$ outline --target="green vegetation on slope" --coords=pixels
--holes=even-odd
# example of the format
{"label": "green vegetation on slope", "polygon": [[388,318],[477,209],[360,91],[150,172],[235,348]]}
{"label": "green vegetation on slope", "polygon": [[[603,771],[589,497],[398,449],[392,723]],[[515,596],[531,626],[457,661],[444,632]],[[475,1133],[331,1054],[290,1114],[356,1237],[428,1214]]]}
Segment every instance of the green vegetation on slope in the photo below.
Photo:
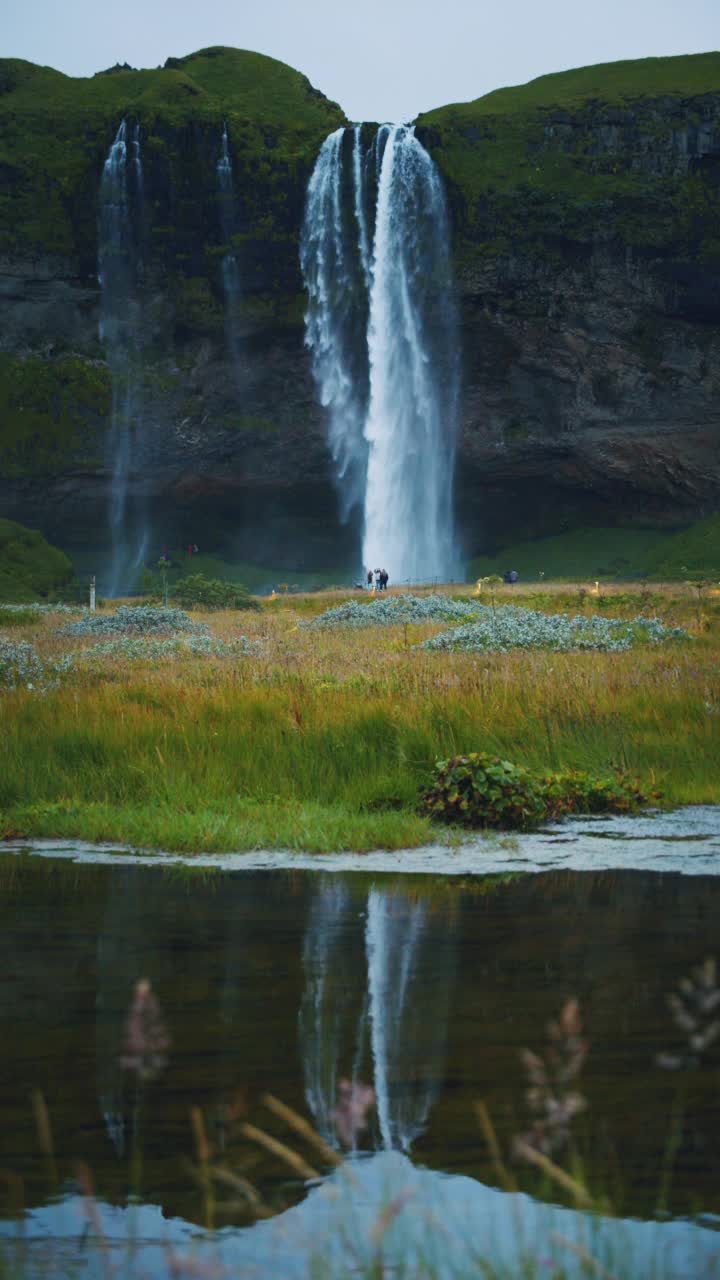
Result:
{"label": "green vegetation on slope", "polygon": [[584,243],[615,237],[632,246],[678,251],[701,260],[720,261],[720,190],[706,175],[684,174],[677,164],[682,135],[717,114],[720,89],[720,52],[598,65],[541,77],[526,85],[498,90],[474,101],[441,107],[418,117],[419,130],[448,181],[455,220],[460,229],[466,255],[497,253],[530,246],[548,255],[562,239]]}
{"label": "green vegetation on slope", "polygon": [[103,363],[73,356],[65,356],[55,359],[33,356],[21,358],[0,352],[0,470],[5,477],[28,474],[37,475],[62,471],[70,455],[84,448],[91,456],[96,452],[99,433],[110,407],[111,387],[109,371]]}
{"label": "green vegetation on slope", "polygon": [[69,582],[73,575],[72,565],[64,553],[47,542],[39,532],[31,530],[8,520],[0,519],[0,600],[8,602],[23,602],[35,600],[39,597],[46,597]]}
{"label": "green vegetation on slope", "polygon": [[[97,195],[103,161],[121,119],[127,115],[143,129],[143,153],[151,173],[154,159],[162,170],[173,150],[202,146],[202,129],[213,129],[216,147],[209,147],[212,170],[223,120],[228,124],[232,147],[245,153],[261,189],[273,169],[285,181],[299,163],[307,169],[325,135],[345,119],[339,107],[315,91],[304,76],[272,58],[242,50],[214,48],[179,59],[170,59],[164,68],[153,70],[124,70],[83,79],[14,59],[0,60],[0,250],[81,256],[94,244]],[[281,181],[276,194],[281,205],[284,198]]]}
{"label": "green vegetation on slope", "polygon": [[701,521],[675,535],[666,542],[659,544],[650,565],[650,575],[655,578],[666,579],[683,579],[700,575],[712,577],[720,581],[720,514]]}
{"label": "green vegetation on slope", "polygon": [[720,92],[720,51],[692,55],[656,57],[599,64],[543,75],[523,85],[501,88],[469,102],[452,104],[437,108],[418,117],[423,124],[441,123],[449,116],[455,113],[467,120],[487,115],[508,114],[541,108],[562,108],[574,110],[594,100],[600,105],[621,105],[642,99],[671,95],[687,97]]}
{"label": "green vegetation on slope", "polygon": [[510,544],[496,554],[476,557],[466,567],[470,579],[515,568],[524,580],[536,580],[540,577],[564,580],[636,577],[649,577],[655,580],[683,580],[699,574],[720,579],[720,516],[713,516],[679,532],[634,527],[580,528],[567,533]]}

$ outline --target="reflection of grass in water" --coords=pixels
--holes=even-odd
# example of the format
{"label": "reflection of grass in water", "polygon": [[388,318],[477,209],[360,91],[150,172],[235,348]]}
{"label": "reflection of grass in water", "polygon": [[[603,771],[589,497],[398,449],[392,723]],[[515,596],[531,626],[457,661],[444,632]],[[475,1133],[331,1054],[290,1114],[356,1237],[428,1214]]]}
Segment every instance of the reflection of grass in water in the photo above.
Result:
{"label": "reflection of grass in water", "polygon": [[[556,1280],[585,1275],[611,1280],[641,1280],[634,1262],[628,1263],[624,1224],[619,1221],[616,1235],[608,1231],[614,1212],[607,1196],[590,1191],[577,1155],[562,1164],[531,1139],[516,1140],[516,1149],[530,1175],[507,1165],[490,1115],[483,1103],[475,1105],[478,1134],[490,1150],[498,1184],[513,1198],[506,1210],[512,1221],[516,1262],[511,1268],[493,1261],[492,1229],[480,1239],[471,1219],[460,1228],[456,1219],[452,1226],[421,1201],[418,1206],[412,1182],[370,1213],[364,1238],[359,1233],[352,1201],[360,1186],[352,1164],[327,1143],[304,1117],[268,1093],[262,1096],[263,1123],[249,1123],[242,1093],[226,1107],[222,1138],[218,1146],[204,1112],[196,1105],[189,1110],[194,1158],[185,1164],[189,1182],[195,1186],[198,1217],[207,1234],[197,1236],[194,1245],[166,1250],[166,1269],[152,1274],[170,1277],[201,1274],[211,1279],[271,1276],[262,1266],[235,1264],[229,1274],[218,1256],[213,1260],[213,1234],[218,1227],[245,1227],[280,1215],[300,1202],[309,1187],[338,1172],[346,1181],[335,1182],[335,1197],[341,1206],[324,1246],[322,1233],[316,1230],[299,1246],[305,1250],[309,1276],[331,1280],[396,1280],[467,1280],[478,1275],[498,1280],[531,1280],[550,1272]],[[105,1269],[112,1255],[115,1265],[143,1266],[143,1244],[129,1227],[127,1244],[107,1240],[91,1171],[81,1162],[75,1168],[87,1223],[77,1250],[92,1267],[93,1255]],[[156,1072],[164,1066],[155,1056],[160,1026],[161,1057],[168,1045],[162,1017],[147,981],[137,986],[126,1030]],[[31,1099],[38,1143],[50,1195],[61,1186],[51,1120],[44,1097],[36,1092]],[[580,1210],[582,1217],[527,1226],[527,1205],[513,1197],[520,1189],[536,1199]],[[13,1280],[36,1274],[36,1262],[26,1270],[25,1237],[20,1229],[14,1246],[0,1254],[0,1276]],[[561,1048],[553,1089],[564,1092],[565,1049],[577,1058],[578,1017],[568,1002],[558,1022],[569,1043]],[[661,1242],[656,1241],[649,1260],[647,1241],[641,1248],[643,1260],[642,1280],[669,1275]],[[142,1138],[139,1132],[127,1166],[134,1200],[142,1204]],[[9,1173],[9,1211],[17,1216],[22,1212],[22,1185]],[[144,988],[153,1008],[146,1033],[139,1018],[138,990]],[[259,1181],[254,1174],[258,1153],[275,1172]],[[661,1179],[665,1190],[675,1147],[672,1134]],[[45,1275],[54,1273],[52,1238],[44,1252]],[[704,1276],[718,1275],[705,1254],[697,1260]],[[341,1197],[348,1196],[345,1223]],[[414,1215],[408,1239],[402,1232]],[[410,1247],[411,1264],[403,1257]]]}
{"label": "reflection of grass in water", "polygon": [[[208,615],[212,634],[229,640],[241,631],[260,644],[262,654],[230,660],[189,655],[131,664],[116,656],[70,675],[63,687],[43,697],[24,690],[5,697],[0,801],[1,829],[192,851],[281,847],[310,850],[396,848],[438,842],[438,829],[416,813],[417,794],[437,758],[481,749],[542,771],[572,767],[606,775],[616,764],[661,789],[668,803],[713,802],[720,798],[720,687],[717,681],[720,611],[715,600],[703,603],[701,621],[693,594],[682,588],[658,594],[663,620],[688,626],[696,637],[685,645],[615,654],[437,654],[397,647],[394,627],[308,632],[297,624],[335,601],[333,596],[278,601],[254,615]],[[549,609],[601,607],[613,616],[638,612],[644,592],[607,592],[581,607],[576,594],[547,586],[540,592],[514,592],[512,599]],[[31,636],[42,656],[52,659],[86,640],[61,636],[47,616]],[[422,634],[435,635],[438,627],[428,623]]]}

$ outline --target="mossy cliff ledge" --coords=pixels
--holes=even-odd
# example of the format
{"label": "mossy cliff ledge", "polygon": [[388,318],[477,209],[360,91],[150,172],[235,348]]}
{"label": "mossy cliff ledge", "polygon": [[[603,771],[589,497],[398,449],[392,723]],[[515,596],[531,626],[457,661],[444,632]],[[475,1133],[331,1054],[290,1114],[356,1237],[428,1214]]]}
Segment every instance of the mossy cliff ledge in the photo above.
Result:
{"label": "mossy cliff ledge", "polygon": [[[3,512],[66,545],[103,539],[110,474],[105,442],[111,398],[106,352],[98,336],[97,232],[99,183],[104,161],[121,119],[141,128],[144,187],[141,389],[144,426],[134,442],[131,489],[148,503],[157,540],[220,541],[233,531],[237,551],[290,564],[349,561],[352,537],[340,538],[328,451],[303,340],[304,295],[297,254],[306,185],[321,142],[345,117],[298,72],[260,54],[210,48],[149,72],[121,68],[83,81],[12,59],[0,62],[0,498]],[[461,299],[464,388],[457,499],[467,552],[489,549],[497,540],[593,523],[683,524],[720,508],[720,53],[594,67],[552,76],[420,117],[417,131],[444,175],[451,213],[455,268]],[[233,170],[234,231],[226,240],[216,169],[225,124]],[[222,259],[231,250],[238,264],[242,296],[233,326],[233,359],[223,298]]]}

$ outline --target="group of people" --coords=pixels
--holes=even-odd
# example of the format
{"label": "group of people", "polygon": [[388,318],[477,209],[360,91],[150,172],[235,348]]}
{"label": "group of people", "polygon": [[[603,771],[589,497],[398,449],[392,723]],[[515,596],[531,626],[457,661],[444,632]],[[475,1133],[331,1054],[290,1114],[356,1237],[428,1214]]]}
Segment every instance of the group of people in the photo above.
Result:
{"label": "group of people", "polygon": [[367,574],[367,590],[383,590],[387,588],[389,577],[387,570],[385,569],[376,568],[375,570],[368,569]]}

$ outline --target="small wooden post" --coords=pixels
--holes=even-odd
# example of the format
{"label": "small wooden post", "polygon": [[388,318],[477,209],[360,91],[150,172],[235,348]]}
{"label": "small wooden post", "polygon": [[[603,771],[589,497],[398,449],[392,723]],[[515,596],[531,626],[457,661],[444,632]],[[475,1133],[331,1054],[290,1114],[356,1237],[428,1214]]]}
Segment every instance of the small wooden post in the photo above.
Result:
{"label": "small wooden post", "polygon": [[96,580],[95,575],[92,575],[90,580],[89,601],[89,606],[91,611],[96,611]]}

